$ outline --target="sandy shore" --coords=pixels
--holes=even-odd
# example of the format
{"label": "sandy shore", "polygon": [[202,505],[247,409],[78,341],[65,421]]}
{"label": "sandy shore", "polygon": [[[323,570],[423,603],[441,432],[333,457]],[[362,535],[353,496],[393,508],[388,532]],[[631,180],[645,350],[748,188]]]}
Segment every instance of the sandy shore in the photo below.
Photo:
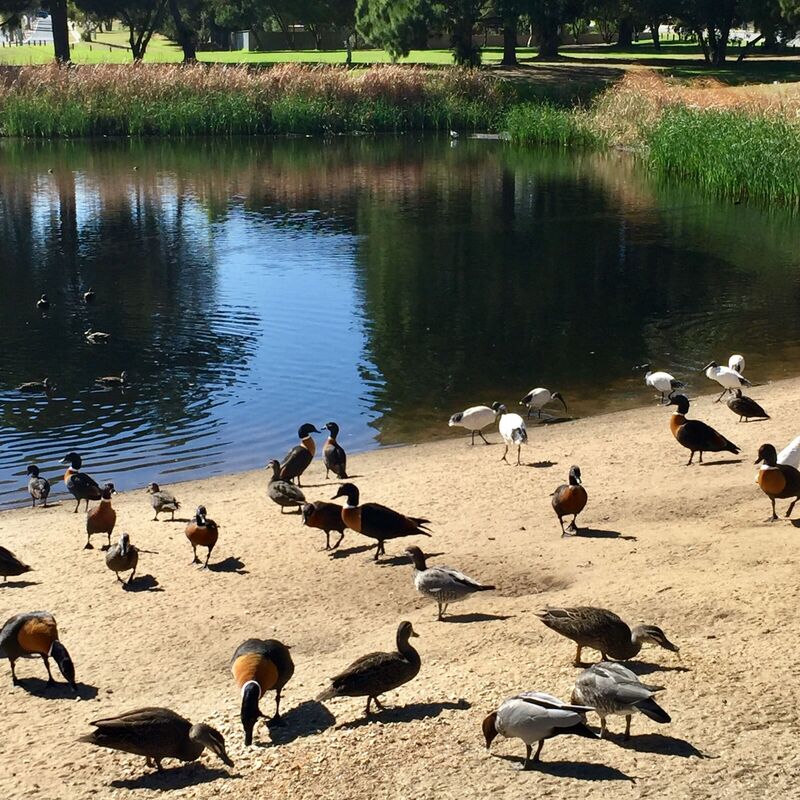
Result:
{"label": "sandy shore", "polygon": [[[766,440],[782,446],[800,432],[800,379],[755,388],[750,392],[774,417],[770,421],[744,424],[710,396],[698,398],[691,410],[742,447],[742,456],[709,457],[707,466],[685,467],[688,453],[671,438],[667,410],[656,406],[531,430],[522,468],[499,463],[502,449],[455,440],[353,456],[350,467],[364,499],[433,519],[434,538],[388,542],[385,562],[373,564],[365,539],[349,531],[335,558],[322,551],[325,535],[305,528],[265,499],[266,471],[172,486],[187,512],[203,502],[222,530],[208,573],[192,567],[183,522],[154,522],[146,493],[117,495],[118,526],[141,548],[140,575],[156,577],[157,591],[124,591],[105,567],[101,551],[84,551],[84,517],[68,501],[47,510],[15,510],[0,514],[0,540],[36,570],[0,589],[0,622],[20,610],[51,609],[77,668],[83,699],[71,699],[64,687],[45,689],[41,662],[19,662],[23,685],[13,689],[7,662],[0,660],[0,796],[7,798],[153,797],[153,790],[170,789],[170,797],[206,798],[229,795],[306,798],[608,797],[611,790],[633,798],[725,798],[797,796],[800,764],[797,672],[800,532],[787,520],[766,524],[770,504],[754,483],[756,450]],[[479,723],[505,696],[533,688],[568,698],[577,671],[572,665],[573,645],[541,625],[532,612],[547,605],[604,605],[631,622],[657,623],[681,649],[681,659],[652,646],[640,653],[641,672],[667,688],[660,699],[674,721],[663,726],[637,715],[630,742],[559,737],[545,743],[542,766],[531,773],[516,772],[523,744],[499,739],[487,755]],[[195,721],[207,721],[224,732],[235,767],[229,770],[208,753],[196,764],[154,775],[139,758],[77,743],[92,719],[147,705],[167,705]],[[238,695],[227,667],[235,646],[250,636],[278,638],[290,645],[298,669],[283,695],[287,725],[270,733],[259,725],[255,747],[245,750],[238,715]],[[365,725],[362,699],[313,702],[329,676],[369,649],[389,649],[401,619],[413,621],[423,667],[416,680],[385,697],[391,708]],[[412,542],[499,590],[467,599],[448,623],[435,622],[435,607],[416,595],[402,547]],[[578,538],[562,539],[548,496],[574,463],[581,466],[590,502],[580,522],[590,529]],[[309,499],[328,499],[336,490],[317,459],[305,475]],[[623,718],[611,718],[611,731],[622,731]],[[271,695],[261,707],[272,713]]]}

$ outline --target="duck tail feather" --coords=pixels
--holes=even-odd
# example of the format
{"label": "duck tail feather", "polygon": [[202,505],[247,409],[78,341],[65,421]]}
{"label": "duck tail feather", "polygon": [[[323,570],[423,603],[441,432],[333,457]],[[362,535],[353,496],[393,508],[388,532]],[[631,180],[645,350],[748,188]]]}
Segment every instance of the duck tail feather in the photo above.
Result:
{"label": "duck tail feather", "polygon": [[636,705],[637,709],[646,716],[655,722],[665,724],[671,722],[671,717],[662,707],[651,698],[647,698]]}

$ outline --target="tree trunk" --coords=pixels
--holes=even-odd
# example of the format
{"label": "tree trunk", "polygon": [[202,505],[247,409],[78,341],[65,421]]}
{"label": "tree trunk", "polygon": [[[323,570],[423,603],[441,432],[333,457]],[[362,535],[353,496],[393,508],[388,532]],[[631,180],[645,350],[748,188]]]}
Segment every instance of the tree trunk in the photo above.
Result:
{"label": "tree trunk", "polygon": [[176,30],[177,40],[183,51],[184,57],[184,63],[197,63],[196,52],[197,38],[196,34],[184,20],[179,7],[177,0],[169,0],[169,8]]}
{"label": "tree trunk", "polygon": [[476,47],[473,42],[474,21],[471,15],[457,19],[453,27],[451,35],[452,48],[454,53],[454,60],[456,64],[463,66],[477,66],[480,62],[480,49]]}
{"label": "tree trunk", "polygon": [[67,12],[67,4],[66,0],[52,0],[49,5],[52,24],[54,47],[54,53],[56,61],[60,63],[69,63],[71,59],[70,52]]}
{"label": "tree trunk", "polygon": [[705,39],[702,29],[698,27],[694,31],[697,36],[700,45],[703,53],[705,62],[707,63],[711,63],[711,59],[708,44]]}
{"label": "tree trunk", "polygon": [[756,37],[748,42],[742,50],[740,54],[737,59],[737,63],[742,62],[750,52],[754,49],[756,44],[764,37],[763,32]]}
{"label": "tree trunk", "polygon": [[518,62],[516,53],[517,41],[517,31],[518,17],[514,16],[504,20],[503,35],[503,57],[501,63],[504,66],[516,66]]}
{"label": "tree trunk", "polygon": [[548,19],[541,24],[537,26],[538,50],[538,58],[553,58],[557,57],[560,44],[560,32],[558,23],[553,19]]}
{"label": "tree trunk", "polygon": [[633,17],[628,16],[620,19],[618,26],[618,37],[617,46],[623,48],[631,47],[633,43],[634,27]]}
{"label": "tree trunk", "polygon": [[653,46],[656,51],[660,51],[661,47],[660,39],[659,26],[659,21],[653,21],[649,23],[649,25],[651,31],[651,35],[653,43]]}

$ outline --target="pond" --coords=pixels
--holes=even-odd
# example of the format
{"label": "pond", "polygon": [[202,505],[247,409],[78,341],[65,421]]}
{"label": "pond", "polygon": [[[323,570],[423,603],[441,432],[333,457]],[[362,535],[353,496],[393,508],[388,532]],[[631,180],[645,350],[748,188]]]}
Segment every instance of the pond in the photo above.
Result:
{"label": "pond", "polygon": [[[0,506],[25,502],[25,464],[36,461],[52,480],[64,473],[56,463],[69,449],[81,452],[87,473],[125,489],[260,467],[292,446],[300,423],[338,421],[347,451],[453,435],[446,419],[464,406],[501,400],[512,406],[535,385],[562,391],[573,417],[653,402],[636,365],[648,362],[689,382],[691,392],[712,388],[698,368],[738,351],[746,354],[750,380],[764,381],[796,374],[800,343],[800,227],[789,213],[711,200],[686,187],[657,183],[623,154],[591,155],[519,149],[499,141],[406,136],[367,138],[202,141],[1,142],[0,152]],[[21,394],[15,386],[47,376],[58,387],[50,397]],[[132,385],[125,392],[101,389],[94,380],[126,369]],[[112,334],[108,345],[90,345],[82,335],[89,327]],[[46,314],[34,307],[42,291],[52,300]],[[84,304],[82,293],[92,287],[96,302]]]}

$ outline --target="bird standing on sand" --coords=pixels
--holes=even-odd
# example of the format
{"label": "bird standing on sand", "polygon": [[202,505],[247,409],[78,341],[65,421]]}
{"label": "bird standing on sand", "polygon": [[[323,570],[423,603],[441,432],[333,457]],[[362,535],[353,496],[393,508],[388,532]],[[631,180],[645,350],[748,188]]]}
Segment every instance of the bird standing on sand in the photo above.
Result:
{"label": "bird standing on sand", "polygon": [[[336,550],[342,542],[346,528],[342,515],[342,509],[340,505],[323,501],[316,501],[312,503],[305,503],[301,509],[302,519],[304,525],[322,530],[326,533],[326,543],[325,550]],[[331,549],[330,542],[330,531],[335,531],[339,533],[339,538]]]}
{"label": "bird standing on sand", "polygon": [[208,518],[205,506],[198,506],[193,520],[188,523],[185,529],[185,534],[193,549],[193,560],[191,564],[201,563],[197,556],[197,546],[207,547],[207,556],[202,568],[207,569],[211,554],[218,540],[218,524],[212,519]]}
{"label": "bird standing on sand", "polygon": [[541,411],[547,405],[557,400],[561,403],[566,413],[567,409],[566,403],[560,392],[552,392],[545,388],[540,387],[532,389],[520,402],[520,404],[528,407],[527,418],[530,418],[532,412],[536,411],[538,418],[541,418]]}
{"label": "bird standing on sand", "polygon": [[108,483],[102,488],[99,505],[87,512],[86,526],[87,536],[87,542],[83,549],[93,549],[91,542],[91,536],[95,534],[106,534],[108,538],[107,545],[102,549],[107,550],[111,547],[111,538],[115,525],[117,515],[111,504],[111,499],[115,491],[113,483]]}
{"label": "bird standing on sand", "polygon": [[346,471],[346,453],[337,440],[339,433],[339,426],[334,422],[328,422],[322,428],[329,430],[329,437],[326,441],[323,450],[323,456],[326,469],[326,480],[330,471],[340,479],[346,480],[348,477]]}
{"label": "bird standing on sand", "polygon": [[[549,694],[538,692],[525,692],[507,699],[497,709],[486,716],[482,724],[482,728],[488,750],[498,734],[508,738],[522,739],[526,746],[526,754],[521,770],[529,770],[532,764],[539,761],[544,741],[557,735],[570,734],[596,739],[597,735],[586,725],[586,713],[594,709],[587,706],[568,704]],[[532,745],[539,742],[535,755],[531,759]]]}
{"label": "bird standing on sand", "polygon": [[380,703],[378,696],[397,688],[413,679],[418,674],[421,664],[419,654],[409,642],[409,638],[418,636],[409,621],[403,621],[398,628],[396,638],[397,650],[392,652],[372,652],[358,659],[352,663],[343,671],[332,678],[330,686],[318,695],[316,699],[322,701],[338,697],[367,697],[365,716],[371,714],[371,704],[373,700],[380,711],[385,707]]}
{"label": "bird standing on sand", "polygon": [[65,472],[64,481],[67,489],[76,500],[76,506],[73,513],[77,513],[80,502],[84,499],[87,512],[89,500],[101,500],[101,489],[97,482],[87,474],[80,471],[82,466],[82,460],[80,455],[74,452],[66,454],[60,463],[69,463],[70,465]]}
{"label": "bird standing on sand", "polygon": [[4,579],[5,583],[9,577],[15,577],[32,571],[31,567],[27,565],[14,555],[11,551],[4,547],[0,546],[0,574]]}
{"label": "bird standing on sand", "polygon": [[732,411],[739,416],[739,423],[744,418],[748,423],[750,418],[770,419],[770,417],[758,403],[751,398],[743,395],[741,389],[737,388],[733,390],[733,396],[728,399],[727,403],[727,407]]}
{"label": "bird standing on sand", "polygon": [[117,581],[123,582],[118,573],[130,570],[132,570],[125,584],[130,585],[135,575],[138,562],[138,549],[130,543],[130,538],[128,533],[122,533],[119,542],[108,549],[105,557],[106,565],[110,570],[115,572]]}
{"label": "bird standing on sand", "polygon": [[576,680],[571,697],[572,702],[590,706],[599,715],[601,722],[600,738],[604,738],[607,730],[606,716],[619,715],[626,717],[625,741],[629,739],[632,714],[641,713],[657,723],[664,724],[671,722],[671,716],[652,698],[655,693],[662,691],[665,687],[645,684],[631,670],[620,664],[603,661],[583,671]]}
{"label": "bird standing on sand", "polygon": [[719,385],[723,387],[723,390],[715,402],[720,402],[722,398],[725,394],[743,386],[752,386],[751,382],[734,369],[727,367],[721,367],[713,360],[703,368],[703,371],[709,379],[716,381]]}
{"label": "bird standing on sand", "polygon": [[165,490],[161,489],[157,483],[154,482],[149,485],[145,491],[151,496],[150,501],[155,513],[153,521],[158,521],[158,514],[162,512],[171,512],[171,521],[174,521],[174,512],[182,507],[173,494]]}
{"label": "bird standing on sand", "polygon": [[492,407],[500,416],[498,427],[499,432],[505,443],[505,449],[501,460],[508,463],[506,458],[509,447],[516,445],[518,450],[517,465],[521,465],[521,448],[522,444],[526,444],[528,440],[526,427],[524,421],[520,415],[513,413],[509,413],[506,406],[496,402]]}
{"label": "bird standing on sand", "polygon": [[703,464],[703,452],[729,452],[735,454],[740,453],[740,448],[732,443],[707,424],[698,420],[687,420],[686,416],[690,406],[688,398],[683,395],[674,395],[667,404],[677,406],[677,410],[670,417],[670,429],[675,439],[691,453],[687,466],[692,464],[695,452],[700,452],[699,462]]}
{"label": "bird standing on sand", "polygon": [[266,724],[279,724],[281,720],[280,713],[281,691],[294,674],[294,664],[287,646],[276,640],[248,639],[238,646],[231,660],[231,671],[241,694],[241,709],[240,716],[245,734],[245,746],[251,746],[254,728],[258,718],[264,716],[260,711],[259,702],[265,692],[275,690],[276,694],[276,703],[275,716]]}
{"label": "bird standing on sand", "polygon": [[273,472],[268,484],[267,493],[270,499],[281,507],[281,512],[283,515],[285,507],[295,508],[299,509],[306,500],[305,496],[301,489],[280,477],[281,468],[278,460],[272,460],[266,467],[271,468]]}
{"label": "bird standing on sand", "polygon": [[772,506],[772,516],[770,522],[778,519],[775,507],[775,499],[783,499],[794,498],[789,506],[785,516],[788,518],[791,514],[797,501],[800,497],[800,472],[793,466],[778,463],[778,458],[775,447],[771,444],[765,443],[759,449],[755,464],[762,464],[757,475],[757,483],[764,493],[770,498]]}
{"label": "bird standing on sand", "polygon": [[300,444],[292,448],[280,464],[280,480],[290,481],[296,478],[298,488],[300,484],[300,477],[311,463],[316,451],[316,445],[310,433],[320,433],[313,424],[305,423],[298,430],[298,435],[300,439]]}
{"label": "bird standing on sand", "polygon": [[645,376],[645,381],[646,385],[660,392],[662,404],[666,398],[671,398],[673,393],[678,389],[685,388],[685,384],[675,378],[669,373],[665,371],[658,371],[654,372],[648,371]]}
{"label": "bird standing on sand", "polygon": [[40,476],[40,471],[37,465],[32,464],[27,467],[26,473],[29,477],[28,484],[28,492],[32,499],[32,507],[36,507],[36,501],[40,499],[42,508],[47,508],[47,498],[49,495],[51,487],[49,481],[45,478]]}
{"label": "bird standing on sand", "polygon": [[497,414],[493,407],[483,406],[483,405],[468,408],[451,416],[448,423],[449,427],[462,427],[471,432],[471,445],[473,445],[476,432],[487,446],[489,443],[483,435],[483,430],[496,421]]}
{"label": "bird standing on sand", "polygon": [[[552,505],[558,517],[562,532],[562,536],[568,535],[568,533],[577,534],[578,530],[576,523],[577,516],[581,513],[587,504],[588,496],[586,491],[582,484],[580,466],[571,466],[568,476],[568,483],[558,486],[552,496]],[[565,531],[563,521],[563,516],[573,514],[573,519]]]}
{"label": "bird standing on sand", "polygon": [[481,584],[459,571],[446,566],[426,567],[426,557],[418,546],[409,546],[405,551],[410,557],[414,567],[414,586],[419,593],[436,601],[438,608],[437,620],[442,621],[450,603],[458,602],[475,593],[480,592],[494,590],[495,586]]}

